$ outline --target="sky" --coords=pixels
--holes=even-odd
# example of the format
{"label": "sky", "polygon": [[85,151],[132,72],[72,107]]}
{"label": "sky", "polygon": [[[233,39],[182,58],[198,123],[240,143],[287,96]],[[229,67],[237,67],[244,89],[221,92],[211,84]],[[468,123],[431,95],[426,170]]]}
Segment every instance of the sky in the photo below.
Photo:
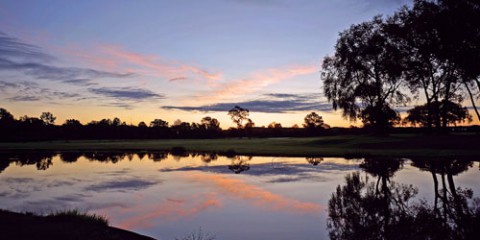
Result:
{"label": "sky", "polygon": [[172,123],[178,119],[187,122],[199,122],[205,115],[217,118],[224,129],[234,125],[226,113],[236,105],[250,110],[250,116],[257,126],[265,126],[274,121],[286,127],[296,124],[301,125],[306,114],[315,110],[330,126],[349,126],[353,123],[343,119],[340,112],[333,111],[323,95],[320,73],[322,58],[333,53],[338,34],[353,24],[369,20],[378,14],[389,15],[411,1],[405,0],[235,0],[115,1],[87,0],[81,1],[59,0],[0,0],[0,107],[7,109],[17,118],[24,115],[38,117],[43,112],[52,112],[57,118],[56,124],[61,124],[67,119],[78,119],[84,124],[94,120],[117,117],[129,124],[147,123],[158,118]]}

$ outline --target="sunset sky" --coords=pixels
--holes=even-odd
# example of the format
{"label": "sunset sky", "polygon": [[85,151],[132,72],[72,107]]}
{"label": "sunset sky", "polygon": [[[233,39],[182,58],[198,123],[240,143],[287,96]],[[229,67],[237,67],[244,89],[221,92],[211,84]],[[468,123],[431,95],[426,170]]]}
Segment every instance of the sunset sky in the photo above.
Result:
{"label": "sunset sky", "polygon": [[368,20],[378,14],[390,15],[409,0],[314,0],[284,1],[280,0],[130,1],[53,1],[1,0],[0,5],[0,107],[7,108],[16,118],[26,115],[38,117],[43,111],[52,112],[57,118],[57,124],[63,123],[65,119],[74,118],[84,123],[105,118],[118,117],[129,125],[160,118],[172,123],[177,119],[189,122],[199,122],[202,117],[211,116],[219,119],[223,128],[233,125],[227,114],[228,110],[237,105],[250,109],[252,119],[258,127],[275,121],[285,126],[300,125],[307,113],[314,111],[323,116],[327,124],[334,126],[348,126],[353,123],[342,119],[340,112],[334,112],[323,96],[319,72],[323,57],[332,53],[339,33],[353,24]]}

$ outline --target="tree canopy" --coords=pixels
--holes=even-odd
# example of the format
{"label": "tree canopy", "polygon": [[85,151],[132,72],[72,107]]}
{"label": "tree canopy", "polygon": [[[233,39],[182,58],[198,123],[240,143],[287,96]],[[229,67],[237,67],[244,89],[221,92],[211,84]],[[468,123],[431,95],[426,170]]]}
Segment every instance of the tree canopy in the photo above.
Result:
{"label": "tree canopy", "polygon": [[311,129],[319,128],[323,128],[325,124],[324,123],[322,116],[321,116],[314,112],[310,112],[312,113],[307,114],[304,119],[304,124],[302,125],[306,128]]}
{"label": "tree canopy", "polygon": [[402,88],[403,78],[403,67],[401,63],[402,54],[391,40],[387,33],[385,21],[380,17],[375,17],[373,20],[352,26],[347,30],[341,33],[336,45],[334,55],[326,57],[323,62],[322,78],[324,82],[324,93],[328,100],[332,102],[334,110],[341,108],[344,117],[354,121],[359,118],[364,122],[372,126],[380,133],[384,133],[390,124],[390,104],[404,104],[410,100]]}
{"label": "tree canopy", "polygon": [[253,121],[252,120],[248,118],[249,114],[249,110],[245,108],[243,108],[239,106],[235,106],[235,107],[230,110],[229,110],[228,114],[231,118],[234,123],[236,124],[238,129],[244,128],[243,127],[243,122],[246,121],[248,126],[252,126]]}
{"label": "tree canopy", "polygon": [[323,63],[322,77],[325,95],[335,110],[341,109],[344,117],[353,121],[361,119],[365,126],[372,126],[378,132],[383,133],[400,119],[394,107],[412,102],[408,96],[425,100],[426,121],[422,125],[429,128],[445,129],[449,123],[449,107],[441,107],[443,103],[461,104],[466,94],[479,119],[480,115],[475,104],[480,98],[480,20],[480,2],[472,0],[415,0],[411,7],[405,7],[396,12],[393,16],[385,17],[378,16],[369,21],[354,25],[340,34],[335,47],[335,55],[325,57]]}

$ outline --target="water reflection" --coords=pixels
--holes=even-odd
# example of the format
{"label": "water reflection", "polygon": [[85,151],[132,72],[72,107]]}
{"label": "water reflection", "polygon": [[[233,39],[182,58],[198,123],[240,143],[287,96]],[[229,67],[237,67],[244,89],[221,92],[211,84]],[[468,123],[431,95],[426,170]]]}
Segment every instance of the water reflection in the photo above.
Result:
{"label": "water reflection", "polygon": [[[418,188],[412,185],[401,184],[391,180],[395,173],[402,168],[404,160],[399,159],[364,159],[360,166],[366,173],[357,172],[349,174],[345,177],[345,185],[338,185],[336,190],[332,195],[329,201],[327,228],[331,239],[477,239],[480,234],[480,198],[473,198],[473,189],[456,187],[453,176],[466,171],[472,166],[473,162],[454,160],[426,160],[418,159],[412,160],[412,165],[422,170],[431,172],[434,185],[434,195],[433,204],[428,200],[415,198],[418,193]],[[370,181],[369,176],[377,177],[376,183]],[[441,189],[439,185],[437,175],[441,178]]]}
{"label": "water reflection", "polygon": [[247,157],[241,156],[235,156],[230,159],[232,159],[232,163],[228,166],[228,170],[229,169],[236,174],[238,174],[245,171],[248,171],[250,168],[249,162],[252,158],[252,156],[245,156]]}
{"label": "water reflection", "polygon": [[319,157],[308,157],[307,156],[306,161],[314,166],[316,166],[322,162],[323,160],[323,158]]}
{"label": "water reflection", "polygon": [[[0,153],[0,195],[3,207],[15,211],[48,211],[74,208],[91,210],[108,216],[112,224],[163,239],[173,239],[188,232],[193,228],[200,227],[216,233],[219,239],[325,239],[329,237],[335,239],[467,239],[478,235],[480,210],[480,201],[474,195],[479,191],[477,162],[443,159],[362,158],[354,159],[312,157],[302,158],[238,156],[230,153],[226,156],[212,153],[189,153],[180,148],[173,152],[39,152]],[[238,227],[250,230],[240,237]]]}
{"label": "water reflection", "polygon": [[16,153],[4,154],[0,155],[0,173],[4,171],[12,162],[20,166],[31,165],[35,165],[37,170],[45,170],[49,168],[53,164],[52,161],[53,156],[57,154],[48,152],[28,152],[24,153]]}

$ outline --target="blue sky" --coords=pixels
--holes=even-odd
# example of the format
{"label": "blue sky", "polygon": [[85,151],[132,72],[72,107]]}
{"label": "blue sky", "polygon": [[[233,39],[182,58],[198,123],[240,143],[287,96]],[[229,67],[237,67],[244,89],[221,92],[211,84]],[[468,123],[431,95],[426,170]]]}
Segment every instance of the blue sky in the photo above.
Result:
{"label": "blue sky", "polygon": [[409,1],[394,0],[278,1],[272,0],[170,1],[16,1],[3,0],[0,4],[0,69],[1,105],[18,117],[22,115],[37,116],[43,111],[49,111],[58,117],[57,124],[69,118],[76,118],[85,123],[103,118],[119,117],[128,123],[148,122],[156,118],[165,119],[171,123],[177,119],[197,122],[206,115],[218,118],[224,128],[233,125],[226,114],[230,105],[243,105],[252,109],[252,119],[260,126],[276,121],[288,126],[301,123],[308,112],[317,111],[332,126],[345,126],[351,124],[332,111],[323,97],[319,71],[323,57],[332,53],[339,33],[353,24],[368,20],[378,14],[389,15]]}

